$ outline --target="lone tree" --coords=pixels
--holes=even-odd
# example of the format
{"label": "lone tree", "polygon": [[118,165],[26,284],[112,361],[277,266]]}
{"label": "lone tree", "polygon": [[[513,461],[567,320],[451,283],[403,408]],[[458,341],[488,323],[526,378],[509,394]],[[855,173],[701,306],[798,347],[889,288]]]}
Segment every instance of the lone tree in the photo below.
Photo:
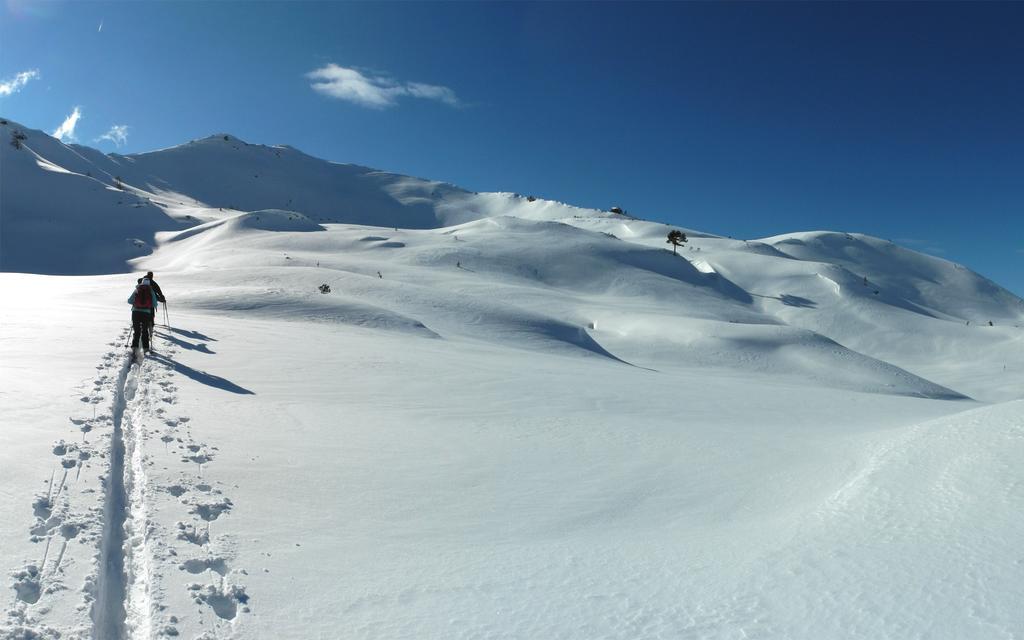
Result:
{"label": "lone tree", "polygon": [[27,139],[27,135],[19,130],[14,130],[11,135],[11,144],[15,149],[19,150],[23,147],[22,142]]}
{"label": "lone tree", "polygon": [[688,241],[687,240],[686,234],[678,230],[673,230],[668,233],[666,242],[673,245],[673,253],[676,254],[677,247],[681,246]]}

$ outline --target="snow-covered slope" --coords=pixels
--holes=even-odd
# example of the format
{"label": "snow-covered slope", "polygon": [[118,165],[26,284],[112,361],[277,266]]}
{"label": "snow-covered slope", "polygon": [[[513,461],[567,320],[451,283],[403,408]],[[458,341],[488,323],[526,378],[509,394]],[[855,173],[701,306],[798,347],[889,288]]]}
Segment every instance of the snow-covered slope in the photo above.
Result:
{"label": "snow-covered slope", "polygon": [[[368,249],[360,256],[383,274],[346,272],[337,265],[295,266],[279,253],[281,265],[157,272],[171,302],[171,329],[159,328],[156,355],[131,370],[124,361],[124,278],[61,278],[7,274],[0,281],[15,306],[3,306],[2,377],[5,428],[0,436],[0,550],[8,575],[1,638],[292,638],[377,637],[462,638],[848,637],[983,637],[1020,628],[1019,575],[1012,561],[1021,512],[1019,402],[990,406],[836,388],[832,381],[756,367],[759,348],[738,340],[727,345],[738,366],[664,356],[655,369],[625,364],[556,332],[547,298],[509,297],[503,317],[468,273],[451,266],[417,282],[414,270],[373,257],[390,249]],[[124,587],[103,560],[121,549],[116,501],[100,478],[125,477]],[[77,330],[44,311],[59,291]],[[274,247],[248,246],[235,259],[269,260]],[[445,287],[468,299],[459,311],[434,296]],[[331,294],[304,291],[320,280],[333,283]],[[1024,380],[1024,365],[1018,357],[1007,376]],[[113,442],[124,443],[124,460],[112,460]],[[602,337],[598,319],[595,342],[621,353]],[[512,282],[497,292],[510,297],[521,284]]]}
{"label": "snow-covered slope", "polygon": [[[1024,301],[962,266],[859,234],[810,232],[751,241],[734,240],[692,230],[682,260],[666,256],[663,224],[506,193],[474,194],[446,184],[320,160],[286,146],[251,145],[225,133],[160,151],[123,157],[61,142],[8,121],[4,133],[25,132],[20,145],[0,145],[0,269],[41,273],[100,273],[120,270],[126,259],[151,253],[157,234],[169,247],[153,264],[180,269],[216,265],[235,254],[240,227],[284,231],[330,222],[390,228],[405,234],[415,229],[437,229],[454,244],[398,252],[401,263],[416,255],[413,267],[473,261],[480,280],[511,275],[528,287],[540,286],[587,294],[616,294],[669,306],[659,312],[762,327],[768,338],[747,336],[752,330],[665,327],[645,320],[639,308],[613,318],[603,311],[602,330],[633,336],[650,355],[683,350],[688,358],[710,363],[733,359],[735,343],[764,344],[751,367],[767,359],[790,361],[789,371],[812,361],[826,379],[839,379],[863,367],[880,372],[891,364],[971,397],[1012,397],[1016,389],[1003,384],[991,364],[1024,316]],[[330,234],[266,239],[283,251],[303,249],[316,258],[403,247],[401,242],[351,242]],[[841,366],[821,365],[820,355],[858,352]],[[880,384],[897,392],[943,394],[938,388],[912,390],[887,379]],[[188,251],[173,250],[188,238]],[[650,349],[654,335],[661,341],[658,349]],[[553,331],[565,337],[577,329]],[[576,327],[592,320],[573,318]],[[392,309],[403,318],[409,310]]]}
{"label": "snow-covered slope", "polygon": [[[145,198],[113,187],[110,178],[72,150],[49,136],[8,123],[0,126],[0,242],[0,269],[7,271],[90,274],[124,271],[126,260],[150,253],[155,232],[181,226]],[[17,148],[11,144],[13,131],[25,132],[26,137]]]}
{"label": "snow-covered slope", "polygon": [[[424,327],[450,338],[463,337],[545,351],[586,352],[637,366],[661,370],[681,366],[764,372],[776,376],[795,376],[826,384],[868,391],[938,397],[961,397],[958,393],[879,360],[852,351],[819,334],[783,324],[752,307],[749,294],[665,251],[634,244],[565,224],[500,217],[437,230],[389,230],[328,224],[323,232],[258,233],[240,224],[266,212],[259,212],[203,225],[201,232],[186,231],[162,236],[161,249],[145,263],[160,272],[196,267],[214,274],[215,282],[229,273],[234,287],[248,287],[249,296],[221,298],[214,286],[198,286],[184,301],[199,308],[277,318],[330,318],[340,322],[365,323],[362,312],[351,316],[353,303],[360,309],[372,307],[394,327]],[[321,279],[338,295],[321,296],[310,283]]]}
{"label": "snow-covered slope", "polygon": [[[1024,318],[1024,301],[962,265],[913,251],[884,240],[854,233],[808,232],[747,241],[688,232],[691,240],[680,251],[700,272],[727,282],[750,295],[750,307],[780,323],[813,331],[866,355],[885,360],[979,399],[1001,399],[1021,397],[1016,380],[1003,375],[1003,368],[1018,354]],[[640,220],[614,220],[602,216],[571,220],[576,226],[613,233],[626,240],[654,248],[664,246],[668,225]]]}
{"label": "snow-covered slope", "polygon": [[[257,147],[223,134],[148,155],[109,156],[28,130],[19,150],[7,143],[7,123],[0,158],[0,264],[4,270],[77,275],[0,274],[6,304],[0,306],[0,567],[10,576],[0,601],[0,638],[466,638],[993,637],[1023,628],[1012,543],[1021,525],[1019,401],[1024,395],[1024,306],[1019,299],[964,267],[858,234],[811,232],[747,241],[691,230],[679,256],[666,249],[667,225],[510,194],[473,194],[448,185],[321,161],[286,147]],[[152,268],[169,299],[169,326],[159,327],[155,354],[133,367],[125,358],[126,297],[135,280],[136,272]]]}

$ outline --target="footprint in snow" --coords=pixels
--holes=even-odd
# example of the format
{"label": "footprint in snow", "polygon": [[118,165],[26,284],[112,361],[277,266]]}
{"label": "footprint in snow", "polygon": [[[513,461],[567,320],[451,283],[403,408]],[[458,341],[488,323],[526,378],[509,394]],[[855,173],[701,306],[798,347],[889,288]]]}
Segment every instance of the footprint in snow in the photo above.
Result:
{"label": "footprint in snow", "polygon": [[52,502],[48,496],[38,496],[32,505],[35,517],[42,521],[45,521],[49,519],[53,510],[53,506]]}
{"label": "footprint in snow", "polygon": [[187,492],[187,488],[181,485],[176,485],[165,487],[165,491],[166,491],[175,497],[179,497]]}
{"label": "footprint in snow", "polygon": [[22,570],[14,572],[10,575],[15,581],[12,586],[16,593],[17,599],[28,604],[35,604],[39,600],[41,593],[41,575],[39,569],[34,565],[28,565]]}
{"label": "footprint in snow", "polygon": [[63,518],[58,514],[51,514],[44,519],[40,517],[38,524],[30,529],[32,536],[39,538],[49,534],[63,524]]}
{"label": "footprint in snow", "polygon": [[243,611],[248,610],[244,605],[248,603],[249,597],[246,593],[244,587],[237,585],[229,585],[222,589],[212,585],[206,585],[192,584],[187,588],[192,592],[194,601],[198,603],[205,603],[210,606],[218,617],[227,620],[232,620],[237,616],[239,605],[243,605]]}
{"label": "footprint in snow", "polygon": [[188,456],[182,458],[182,462],[191,462],[196,463],[199,467],[200,473],[202,469],[202,465],[212,461],[213,457],[212,454],[206,453],[196,453],[196,454]]}
{"label": "footprint in snow", "polygon": [[60,535],[66,540],[74,539],[83,529],[84,525],[77,523],[65,523],[61,525],[60,531]]}
{"label": "footprint in snow", "polygon": [[224,513],[230,510],[233,505],[230,499],[224,498],[223,500],[215,502],[194,504],[190,512],[208,523],[216,520]]}
{"label": "footprint in snow", "polygon": [[177,525],[178,530],[177,539],[201,546],[208,544],[209,540],[209,535],[208,531],[200,530],[196,528],[194,524],[182,522],[178,522]]}
{"label": "footprint in snow", "polygon": [[217,557],[202,559],[194,559],[188,560],[179,565],[179,569],[186,571],[192,574],[199,574],[209,570],[214,572],[223,577],[228,573],[228,567],[224,558]]}

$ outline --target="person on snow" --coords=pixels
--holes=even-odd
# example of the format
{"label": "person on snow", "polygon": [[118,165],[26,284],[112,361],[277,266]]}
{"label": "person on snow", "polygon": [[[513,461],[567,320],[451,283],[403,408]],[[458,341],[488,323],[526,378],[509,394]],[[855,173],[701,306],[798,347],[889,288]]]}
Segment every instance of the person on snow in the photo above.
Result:
{"label": "person on snow", "polygon": [[166,303],[166,300],[159,285],[155,281],[153,271],[146,272],[145,278],[149,280],[152,288],[156,295],[158,301],[162,303]]}
{"label": "person on snow", "polygon": [[154,326],[157,315],[157,302],[162,303],[166,303],[166,299],[163,294],[161,289],[154,279],[152,270],[146,273],[145,278],[149,280],[152,290],[155,295],[156,299],[153,306],[153,313],[150,318],[149,331],[151,339],[154,332]]}
{"label": "person on snow", "polygon": [[[147,327],[150,343],[152,343],[155,329],[155,320],[158,315],[158,299],[154,297],[153,300],[153,313],[150,315]],[[144,278],[137,278],[137,285],[141,285]],[[152,280],[150,280],[150,285],[153,286]],[[153,292],[155,297],[155,289]]]}
{"label": "person on snow", "polygon": [[128,303],[132,305],[132,325],[133,329],[132,348],[133,352],[138,348],[141,340],[142,348],[147,353],[150,349],[150,341],[149,328],[155,315],[156,301],[155,293],[148,278],[142,278],[129,298]]}

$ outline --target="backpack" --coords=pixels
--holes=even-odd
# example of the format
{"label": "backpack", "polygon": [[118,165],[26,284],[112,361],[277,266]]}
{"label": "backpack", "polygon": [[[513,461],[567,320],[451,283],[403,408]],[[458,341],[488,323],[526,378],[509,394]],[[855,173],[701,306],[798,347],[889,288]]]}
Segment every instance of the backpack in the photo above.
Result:
{"label": "backpack", "polygon": [[133,306],[139,309],[153,309],[153,297],[151,287],[148,285],[142,284],[137,286]]}

